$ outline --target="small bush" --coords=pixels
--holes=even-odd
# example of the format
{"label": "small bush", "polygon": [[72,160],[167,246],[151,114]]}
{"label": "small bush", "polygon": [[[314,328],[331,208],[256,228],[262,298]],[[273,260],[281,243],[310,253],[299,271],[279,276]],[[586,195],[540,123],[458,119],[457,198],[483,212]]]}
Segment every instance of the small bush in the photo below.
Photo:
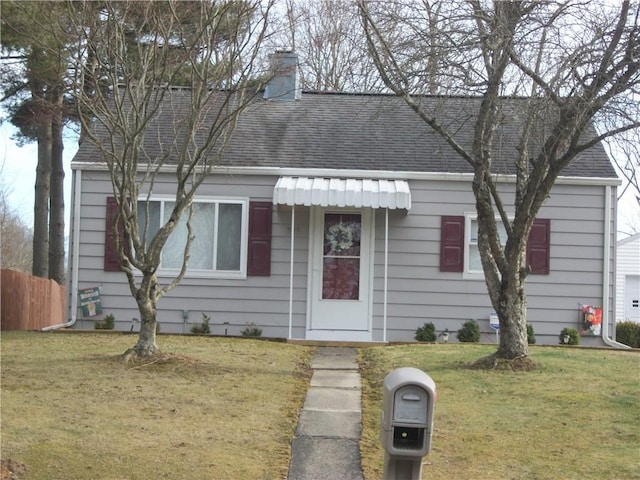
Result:
{"label": "small bush", "polygon": [[416,330],[415,339],[420,342],[436,342],[436,336],[435,327],[433,323],[429,322],[420,327]]}
{"label": "small bush", "polygon": [[463,325],[457,332],[457,337],[458,341],[463,342],[480,342],[480,330],[478,324],[473,320],[467,320]]}
{"label": "small bush", "polygon": [[566,345],[579,345],[580,341],[578,330],[573,328],[564,328],[561,332],[559,336],[559,343]]}
{"label": "small bush", "polygon": [[241,335],[247,337],[260,337],[262,334],[262,329],[258,328],[253,322],[249,323],[247,327],[241,331]]}
{"label": "small bush", "polygon": [[98,330],[113,330],[115,325],[115,319],[113,314],[108,314],[100,321],[95,321],[94,324],[94,328]]}
{"label": "small bush", "polygon": [[527,338],[528,344],[532,345],[536,343],[535,333],[532,325],[531,324],[527,324]]}
{"label": "small bush", "polygon": [[616,341],[627,345],[633,348],[640,348],[640,323],[636,323],[631,321],[624,321],[616,324]]}
{"label": "small bush", "polygon": [[195,325],[191,328],[191,332],[194,334],[210,334],[210,327],[209,325],[210,317],[208,316],[204,313],[202,313],[201,320],[201,324],[197,325]]}

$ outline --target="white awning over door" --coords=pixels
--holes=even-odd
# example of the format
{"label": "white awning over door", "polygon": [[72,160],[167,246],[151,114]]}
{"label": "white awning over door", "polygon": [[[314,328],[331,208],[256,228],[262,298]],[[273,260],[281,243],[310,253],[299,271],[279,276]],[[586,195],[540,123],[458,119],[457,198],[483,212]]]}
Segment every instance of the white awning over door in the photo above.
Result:
{"label": "white awning over door", "polygon": [[274,189],[273,202],[276,206],[281,204],[292,206],[298,205],[309,206],[338,207],[402,209],[411,210],[411,194],[407,180],[401,180],[306,177],[280,177]]}

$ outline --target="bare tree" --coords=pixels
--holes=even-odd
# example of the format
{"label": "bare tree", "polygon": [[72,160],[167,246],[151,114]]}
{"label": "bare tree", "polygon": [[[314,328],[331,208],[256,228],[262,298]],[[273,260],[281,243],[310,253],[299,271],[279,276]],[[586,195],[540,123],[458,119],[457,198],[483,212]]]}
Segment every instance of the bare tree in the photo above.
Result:
{"label": "bare tree", "polygon": [[[453,2],[446,25],[439,29],[453,51],[447,54],[446,82],[455,79],[455,93],[467,93],[478,96],[471,118],[475,126],[471,143],[458,138],[455,128],[442,122],[442,112],[427,110],[415,94],[430,90],[427,80],[416,75],[415,63],[430,56],[429,35],[419,35],[431,28],[415,16],[402,18],[403,32],[413,32],[410,50],[405,40],[398,49],[397,38],[388,35],[390,23],[397,30],[398,18],[388,10],[385,2],[358,0],[370,52],[387,87],[399,96],[473,168],[474,177],[472,185],[478,218],[478,244],[489,295],[500,322],[500,346],[490,360],[492,365],[496,358],[512,360],[527,356],[526,307],[525,281],[529,272],[526,260],[526,243],[535,218],[561,172],[581,153],[609,137],[638,128],[640,121],[637,93],[640,55],[639,3],[626,1],[619,4],[592,1],[568,2],[527,1],[495,2],[475,0]],[[498,191],[496,171],[499,146],[496,139],[506,112],[504,95],[524,95],[529,99],[521,115],[518,149],[512,153],[515,166],[515,197],[504,199]],[[507,234],[506,244],[501,243],[499,232],[501,222]],[[512,201],[515,215],[510,216],[505,205]],[[449,39],[462,39],[461,48]],[[595,123],[599,129],[597,135],[591,126]],[[419,8],[416,1],[406,7]],[[432,4],[425,0],[423,9]]]}
{"label": "bare tree", "polygon": [[[76,92],[80,118],[91,118],[92,123],[83,125],[84,139],[98,151],[110,174],[119,214],[113,224],[119,260],[140,313],[141,328],[137,344],[128,353],[135,356],[150,356],[156,353],[156,305],[158,300],[178,285],[186,272],[192,239],[190,221],[186,222],[188,232],[181,269],[174,279],[163,285],[157,275],[163,248],[183,216],[191,220],[193,196],[222,154],[240,113],[248,106],[260,85],[256,80],[257,59],[272,3],[257,0],[211,2],[115,2],[85,3],[78,13],[78,30],[86,33],[76,47],[77,72],[84,74],[85,85]],[[157,230],[149,227],[149,199],[156,180],[164,171],[174,174],[175,192],[172,210]],[[173,130],[159,130],[159,117],[168,118]],[[159,153],[147,154],[149,142],[155,143]],[[187,88],[172,87],[179,84],[186,84]]]}
{"label": "bare tree", "polygon": [[[622,135],[612,138],[606,143],[610,155],[624,183],[618,194],[619,213],[618,218],[618,233],[625,235],[632,235],[640,232],[640,131],[634,130]],[[623,205],[626,211],[622,212]]]}
{"label": "bare tree", "polygon": [[[367,43],[363,41],[358,4],[352,0],[321,0],[310,2],[303,0],[286,0],[286,14],[278,16],[273,29],[279,33],[269,40],[274,49],[292,49],[299,55],[302,89],[321,91],[374,92],[389,91],[367,51]],[[448,1],[418,2],[386,1],[384,7],[387,13],[383,24],[378,25],[393,42],[402,57],[402,68],[408,78],[415,79],[415,87],[429,94],[452,94],[460,81],[452,76],[462,74],[468,77],[469,43],[464,31],[456,31],[453,21],[456,17],[456,6]],[[429,48],[427,52],[415,48],[415,35]],[[424,8],[415,8],[417,3]]]}
{"label": "bare tree", "polygon": [[287,0],[281,3],[280,15],[275,16],[270,28],[276,33],[268,40],[271,50],[293,50],[298,54],[300,61],[300,80],[303,90],[322,91],[358,91],[375,92],[385,88],[375,67],[368,55],[359,24],[359,16],[356,4],[351,0],[320,0],[312,2],[301,0]]}
{"label": "bare tree", "polygon": [[[20,217],[11,207],[8,203],[7,198],[9,192],[9,188],[3,181],[0,184],[0,267],[4,269],[12,269],[27,273],[31,273],[32,263],[32,252],[31,245],[33,238],[32,230],[24,223]],[[0,174],[2,171],[2,166],[0,166]]]}

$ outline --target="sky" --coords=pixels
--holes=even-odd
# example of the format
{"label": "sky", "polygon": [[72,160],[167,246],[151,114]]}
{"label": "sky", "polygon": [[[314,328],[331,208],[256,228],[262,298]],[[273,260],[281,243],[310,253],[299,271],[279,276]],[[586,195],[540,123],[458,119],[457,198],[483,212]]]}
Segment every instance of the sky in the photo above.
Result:
{"label": "sky", "polygon": [[[37,143],[28,144],[21,147],[11,138],[16,131],[7,121],[0,126],[0,182],[8,197],[9,207],[20,216],[27,225],[31,226],[33,222],[33,214],[35,173],[37,162]],[[640,207],[636,202],[633,190],[629,189],[627,194],[618,202],[618,239],[625,238],[629,233],[640,232]],[[71,185],[71,175],[70,162],[77,149],[77,141],[75,136],[68,131],[64,140],[65,198],[66,216],[65,225],[68,232],[69,221]]]}
{"label": "sky", "polygon": [[[29,226],[33,225],[34,192],[35,184],[35,175],[37,163],[37,144],[34,142],[21,147],[12,138],[16,130],[6,121],[0,127],[0,182],[7,196],[9,207]],[[77,140],[67,134],[64,140],[64,146],[63,157],[65,173],[65,183],[64,187],[65,197],[66,218],[65,223],[68,230],[69,223],[69,212],[71,188],[71,173],[70,162],[77,149]]]}

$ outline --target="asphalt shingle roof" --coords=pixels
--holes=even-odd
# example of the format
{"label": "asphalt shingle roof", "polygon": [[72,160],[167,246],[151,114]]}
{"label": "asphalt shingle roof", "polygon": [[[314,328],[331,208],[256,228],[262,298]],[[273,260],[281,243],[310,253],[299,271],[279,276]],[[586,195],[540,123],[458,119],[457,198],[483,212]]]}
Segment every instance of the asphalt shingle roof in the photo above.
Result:
{"label": "asphalt shingle roof", "polygon": [[[226,166],[313,168],[430,172],[467,173],[472,171],[471,166],[413,112],[402,99],[391,95],[383,95],[305,92],[299,101],[274,101],[258,99],[242,114],[221,163]],[[458,143],[467,148],[471,147],[475,114],[478,110],[480,99],[471,97],[423,97],[419,100],[438,113],[438,121],[454,132]],[[494,171],[501,173],[513,173],[513,160],[517,154],[518,136],[526,99],[503,99],[503,124],[497,132],[494,151]],[[616,174],[602,146],[598,145],[582,153],[562,172],[562,176],[615,178]],[[171,115],[159,116],[158,135],[147,135],[145,149],[149,156],[160,154],[163,139],[171,139]],[[88,142],[83,142],[74,160],[83,162],[100,161],[97,150]],[[180,95],[187,95],[187,90],[175,89],[170,97],[173,105],[180,103]]]}

